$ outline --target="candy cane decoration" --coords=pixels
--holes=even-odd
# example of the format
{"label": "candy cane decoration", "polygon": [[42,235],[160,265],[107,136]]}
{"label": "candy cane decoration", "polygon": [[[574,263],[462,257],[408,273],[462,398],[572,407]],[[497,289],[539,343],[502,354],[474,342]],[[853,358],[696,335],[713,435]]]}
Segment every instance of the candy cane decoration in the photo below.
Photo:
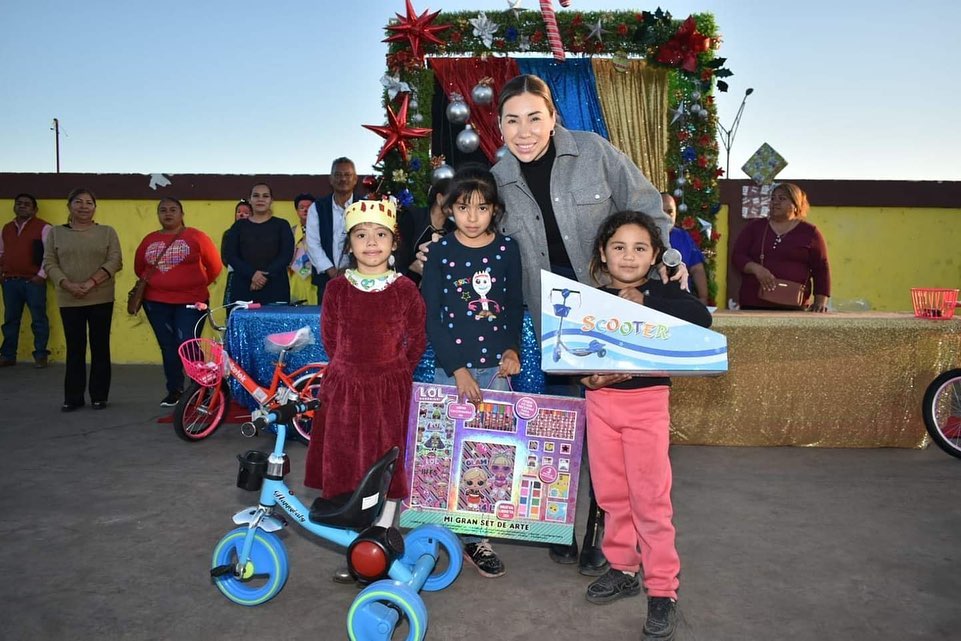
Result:
{"label": "candy cane decoration", "polygon": [[[552,51],[554,59],[558,61],[565,61],[565,54],[552,4],[552,0],[540,0],[540,4],[547,31],[548,38]],[[570,0],[560,0],[560,5],[567,8],[570,4]]]}

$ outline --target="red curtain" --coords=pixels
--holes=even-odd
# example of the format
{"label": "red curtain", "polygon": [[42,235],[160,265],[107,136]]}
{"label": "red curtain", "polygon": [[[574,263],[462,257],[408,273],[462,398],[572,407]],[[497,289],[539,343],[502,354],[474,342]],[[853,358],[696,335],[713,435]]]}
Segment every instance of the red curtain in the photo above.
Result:
{"label": "red curtain", "polygon": [[[500,88],[509,81],[520,74],[516,61],[509,58],[490,58],[485,59],[477,58],[431,58],[430,64],[440,85],[449,99],[452,93],[458,93],[463,96],[471,111],[469,123],[476,131],[480,138],[480,148],[491,163],[493,164],[496,152],[503,144],[497,121],[497,101]],[[475,105],[471,98],[472,88],[484,77],[493,77],[494,100],[488,105]]]}

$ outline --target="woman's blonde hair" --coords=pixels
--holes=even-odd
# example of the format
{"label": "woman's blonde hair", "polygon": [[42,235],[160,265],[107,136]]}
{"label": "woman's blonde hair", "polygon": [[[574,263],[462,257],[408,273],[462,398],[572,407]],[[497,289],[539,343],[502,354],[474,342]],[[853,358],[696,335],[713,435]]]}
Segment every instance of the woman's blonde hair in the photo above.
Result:
{"label": "woman's blonde hair", "polygon": [[773,197],[774,192],[781,191],[793,204],[797,210],[797,216],[802,219],[806,217],[810,207],[806,193],[801,188],[794,184],[790,183],[780,183],[771,192]]}

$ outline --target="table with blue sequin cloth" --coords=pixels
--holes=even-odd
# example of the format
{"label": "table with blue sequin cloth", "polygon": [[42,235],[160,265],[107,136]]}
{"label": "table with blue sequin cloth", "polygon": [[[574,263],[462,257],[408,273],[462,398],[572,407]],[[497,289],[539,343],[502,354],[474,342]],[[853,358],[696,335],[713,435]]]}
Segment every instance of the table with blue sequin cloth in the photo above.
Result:
{"label": "table with blue sequin cloth", "polygon": [[[243,369],[263,386],[267,386],[271,379],[277,356],[267,351],[264,342],[267,335],[292,331],[306,326],[311,329],[315,342],[297,353],[287,354],[286,371],[292,371],[308,363],[327,362],[328,358],[320,337],[320,306],[267,306],[253,310],[235,310],[230,316],[225,340],[228,353]],[[522,367],[521,373],[511,379],[513,390],[530,393],[543,393],[545,388],[544,376],[540,369],[540,352],[530,315],[525,313],[522,330],[520,355]],[[414,374],[414,381],[427,383],[433,382],[436,355],[429,344]],[[256,403],[236,381],[231,380],[231,391],[234,399],[252,409],[256,407]]]}

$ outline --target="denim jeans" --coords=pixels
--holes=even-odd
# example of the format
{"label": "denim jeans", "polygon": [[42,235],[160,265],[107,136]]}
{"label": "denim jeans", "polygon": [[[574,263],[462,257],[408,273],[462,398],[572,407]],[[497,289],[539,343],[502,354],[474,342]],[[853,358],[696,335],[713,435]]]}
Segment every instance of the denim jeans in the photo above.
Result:
{"label": "denim jeans", "polygon": [[[495,377],[499,367],[490,367],[486,368],[468,368],[468,369],[482,389],[487,389],[497,391],[510,391],[510,385],[508,379],[500,377]],[[434,383],[438,384],[456,386],[456,382],[453,376],[448,376],[443,368],[437,367],[435,371]],[[464,544],[475,544],[488,539],[471,535],[459,535]]]}
{"label": "denim jeans", "polygon": [[4,307],[4,318],[2,327],[3,341],[0,351],[0,358],[16,360],[24,305],[28,307],[31,317],[31,327],[34,339],[34,348],[33,355],[35,359],[48,357],[49,322],[46,311],[47,295],[47,286],[46,281],[40,284],[31,283],[29,279],[15,278],[4,281],[2,286]]}
{"label": "denim jeans", "polygon": [[184,341],[195,337],[195,326],[198,333],[203,330],[203,322],[197,323],[205,316],[203,311],[187,308],[185,304],[174,304],[150,301],[144,301],[144,309],[159,344],[168,393],[177,393],[183,390],[184,378],[182,365],[178,351],[180,346]]}

